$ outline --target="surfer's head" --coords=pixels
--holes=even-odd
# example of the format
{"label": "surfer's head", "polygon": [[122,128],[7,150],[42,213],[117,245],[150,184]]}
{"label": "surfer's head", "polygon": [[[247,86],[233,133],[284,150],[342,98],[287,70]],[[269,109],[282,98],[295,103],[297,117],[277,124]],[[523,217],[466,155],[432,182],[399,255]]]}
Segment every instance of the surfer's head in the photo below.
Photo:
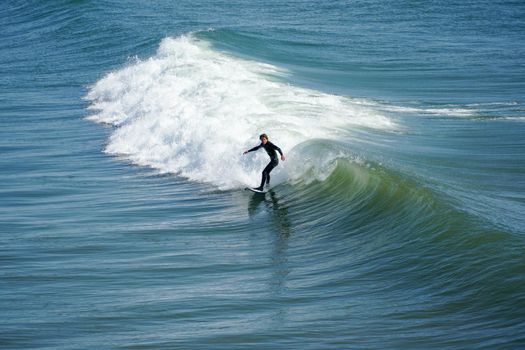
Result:
{"label": "surfer's head", "polygon": [[267,134],[264,134],[264,133],[260,135],[259,138],[263,144],[266,144],[268,142],[268,138]]}

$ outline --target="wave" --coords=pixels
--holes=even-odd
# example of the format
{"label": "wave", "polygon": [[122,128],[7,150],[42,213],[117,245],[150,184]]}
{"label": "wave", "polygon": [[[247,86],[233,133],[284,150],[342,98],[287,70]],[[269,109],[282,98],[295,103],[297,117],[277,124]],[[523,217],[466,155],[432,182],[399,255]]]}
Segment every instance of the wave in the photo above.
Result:
{"label": "wave", "polygon": [[[208,35],[214,30],[163,39],[156,53],[147,59],[135,58],[122,67],[108,73],[90,87],[85,97],[90,103],[90,120],[115,126],[104,149],[109,154],[120,156],[136,164],[153,168],[162,173],[176,174],[191,181],[210,184],[221,191],[257,185],[260,178],[260,172],[268,160],[264,151],[242,156],[242,151],[259,143],[257,137],[263,131],[283,149],[288,158],[272,172],[272,184],[297,184],[329,179],[341,160],[365,167],[379,166],[387,171],[400,171],[405,175],[396,180],[401,182],[409,176],[421,178],[424,186],[453,198],[458,209],[469,212],[476,207],[476,200],[445,178],[435,178],[419,168],[415,170],[390,155],[388,146],[412,132],[405,115],[480,118],[480,110],[491,110],[493,115],[497,115],[505,102],[464,105],[428,105],[417,102],[403,106],[396,106],[383,101],[336,95],[292,85],[287,82],[289,71],[267,63],[237,57],[218,50]],[[495,216],[492,212],[476,210],[475,214],[492,221]]]}
{"label": "wave", "polygon": [[[347,97],[334,95],[290,85],[283,78],[288,72],[273,65],[237,58],[214,49],[210,43],[191,34],[173,38],[164,38],[154,56],[144,60],[136,59],[120,69],[109,73],[89,88],[86,98],[90,103],[89,109],[94,113],[87,118],[96,122],[112,124],[117,127],[111,135],[105,150],[109,154],[124,156],[136,164],[152,167],[162,172],[176,173],[193,181],[210,183],[221,189],[237,188],[257,182],[262,166],[268,161],[262,152],[249,157],[241,157],[242,151],[257,144],[257,136],[264,132],[290,156],[289,161],[275,171],[274,178],[280,182],[300,177],[305,173],[304,161],[311,147],[304,146],[316,139],[334,143],[348,139],[349,132],[359,128],[386,131],[397,131],[401,126],[386,114]],[[329,163],[349,151],[341,151],[320,155],[324,163]],[[353,158],[351,151],[347,156]]]}

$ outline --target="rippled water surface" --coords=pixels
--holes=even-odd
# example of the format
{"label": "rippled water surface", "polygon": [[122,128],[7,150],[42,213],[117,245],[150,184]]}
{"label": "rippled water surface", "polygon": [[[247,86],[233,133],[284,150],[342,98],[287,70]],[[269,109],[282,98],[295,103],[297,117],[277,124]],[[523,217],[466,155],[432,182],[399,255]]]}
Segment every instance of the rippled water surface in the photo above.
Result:
{"label": "rippled water surface", "polygon": [[[384,2],[380,1],[203,1],[195,2],[67,1],[9,1],[0,5],[0,241],[0,348],[5,349],[457,349],[519,349],[525,347],[525,221],[525,127],[524,4],[520,1],[493,2],[483,1]],[[257,183],[268,156],[262,151],[242,156],[243,150],[255,146],[262,131],[284,150],[286,157],[272,173],[272,188],[263,196],[243,190]]]}

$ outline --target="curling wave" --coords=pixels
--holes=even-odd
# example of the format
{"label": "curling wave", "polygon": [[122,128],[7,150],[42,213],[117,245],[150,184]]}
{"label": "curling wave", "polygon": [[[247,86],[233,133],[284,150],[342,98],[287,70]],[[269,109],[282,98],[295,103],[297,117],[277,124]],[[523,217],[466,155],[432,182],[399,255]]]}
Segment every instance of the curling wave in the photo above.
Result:
{"label": "curling wave", "polygon": [[[199,39],[193,33],[175,38],[165,38],[154,56],[145,60],[136,60],[122,68],[109,73],[90,87],[86,99],[90,101],[91,120],[116,126],[105,149],[107,153],[126,157],[136,164],[152,167],[162,172],[175,173],[194,181],[211,183],[221,189],[241,187],[258,179],[261,166],[266,160],[263,153],[244,158],[239,157],[243,150],[257,143],[257,135],[264,131],[290,155],[288,163],[275,170],[274,182],[301,178],[308,167],[304,166],[306,144],[319,139],[335,143],[348,137],[352,130],[358,128],[386,130],[396,130],[399,126],[383,112],[349,98],[289,85],[282,79],[288,72],[269,64],[239,59],[216,50],[206,41]],[[355,159],[347,150],[322,155],[323,164],[331,164],[336,158]]]}

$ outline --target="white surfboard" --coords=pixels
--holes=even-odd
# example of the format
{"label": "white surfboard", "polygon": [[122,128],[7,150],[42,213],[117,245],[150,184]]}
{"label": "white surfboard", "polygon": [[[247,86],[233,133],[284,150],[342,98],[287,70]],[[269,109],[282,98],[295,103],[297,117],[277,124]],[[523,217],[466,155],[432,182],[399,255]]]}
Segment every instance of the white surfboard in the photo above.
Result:
{"label": "white surfboard", "polygon": [[265,194],[267,192],[263,190],[262,191],[255,188],[246,187],[245,190],[247,190],[251,191],[255,193]]}

